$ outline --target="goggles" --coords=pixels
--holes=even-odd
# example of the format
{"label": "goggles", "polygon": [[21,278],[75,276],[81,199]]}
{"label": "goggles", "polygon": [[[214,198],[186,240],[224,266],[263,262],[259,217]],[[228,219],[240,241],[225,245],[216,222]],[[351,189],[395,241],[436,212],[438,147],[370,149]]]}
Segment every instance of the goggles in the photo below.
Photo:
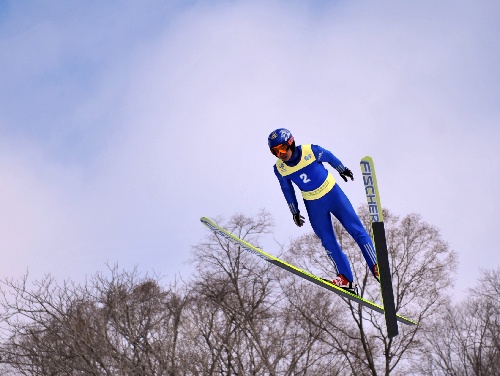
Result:
{"label": "goggles", "polygon": [[280,144],[270,149],[272,154],[278,157],[279,157],[284,154],[288,151],[289,147],[288,143],[285,142],[285,143]]}
{"label": "goggles", "polygon": [[285,154],[293,143],[295,138],[291,137],[288,140],[288,141],[282,143],[270,149],[273,155],[277,156],[278,158],[282,155]]}

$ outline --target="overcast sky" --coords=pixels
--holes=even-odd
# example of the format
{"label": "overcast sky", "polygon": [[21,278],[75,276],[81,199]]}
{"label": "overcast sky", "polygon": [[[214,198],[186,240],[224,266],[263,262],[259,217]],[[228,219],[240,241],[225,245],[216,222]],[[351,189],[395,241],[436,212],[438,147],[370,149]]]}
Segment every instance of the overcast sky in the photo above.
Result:
{"label": "overcast sky", "polygon": [[355,182],[339,182],[355,207],[366,203],[358,161],[367,154],[374,158],[384,207],[401,216],[416,212],[438,229],[460,258],[457,295],[474,284],[480,269],[500,265],[499,197],[496,192],[500,184],[500,3],[496,1],[278,1],[13,1],[0,0],[0,224],[0,277],[19,277],[28,270],[35,278],[49,272],[58,278],[80,279],[106,268],[105,263],[161,273],[172,279],[177,273],[187,273],[191,247],[201,241],[208,231],[199,221],[200,216],[230,216],[239,212],[253,217],[262,207],[274,215],[277,241],[284,242],[313,230],[309,225],[296,228],[272,170],[274,159],[267,149],[267,135],[278,126],[290,129],[298,143],[316,143],[330,150],[355,173]]}

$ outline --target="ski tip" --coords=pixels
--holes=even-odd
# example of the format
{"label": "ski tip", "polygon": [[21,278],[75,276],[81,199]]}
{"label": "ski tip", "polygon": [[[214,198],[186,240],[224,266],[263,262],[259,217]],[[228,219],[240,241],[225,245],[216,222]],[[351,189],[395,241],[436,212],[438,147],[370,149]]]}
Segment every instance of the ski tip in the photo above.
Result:
{"label": "ski tip", "polygon": [[212,220],[207,217],[201,217],[200,220],[201,223],[210,228],[217,225],[212,221]]}

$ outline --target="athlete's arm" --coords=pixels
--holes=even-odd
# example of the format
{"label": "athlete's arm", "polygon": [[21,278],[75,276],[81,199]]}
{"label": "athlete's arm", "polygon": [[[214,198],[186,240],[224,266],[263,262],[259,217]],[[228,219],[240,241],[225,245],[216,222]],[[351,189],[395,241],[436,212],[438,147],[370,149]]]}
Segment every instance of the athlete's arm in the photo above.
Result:
{"label": "athlete's arm", "polygon": [[278,180],[286,201],[292,214],[294,215],[299,213],[298,204],[293,186],[291,180],[284,177],[281,174],[280,175],[275,165],[274,168],[274,172]]}
{"label": "athlete's arm", "polygon": [[328,163],[339,172],[340,176],[346,181],[348,176],[353,181],[353,176],[351,171],[343,165],[341,161],[336,157],[328,150],[321,147],[317,145],[311,145],[312,150],[318,162],[326,162]]}

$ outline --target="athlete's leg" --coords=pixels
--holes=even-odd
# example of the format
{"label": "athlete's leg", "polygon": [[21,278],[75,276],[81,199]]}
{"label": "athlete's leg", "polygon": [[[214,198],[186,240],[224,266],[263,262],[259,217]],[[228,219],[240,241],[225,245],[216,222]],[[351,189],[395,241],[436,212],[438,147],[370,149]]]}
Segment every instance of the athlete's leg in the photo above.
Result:
{"label": "athlete's leg", "polygon": [[377,263],[375,249],[371,238],[366,231],[361,221],[353,208],[351,203],[337,183],[330,192],[325,196],[330,196],[329,201],[333,204],[331,207],[332,214],[337,218],[346,230],[353,238],[356,242],[361,250],[364,257],[373,274],[373,266]]}
{"label": "athlete's leg", "polygon": [[330,212],[321,201],[321,199],[316,200],[304,200],[305,205],[311,225],[316,235],[320,238],[321,242],[333,264],[337,274],[343,274],[351,283],[353,280],[353,276],[349,261],[337,242],[334,232]]}

